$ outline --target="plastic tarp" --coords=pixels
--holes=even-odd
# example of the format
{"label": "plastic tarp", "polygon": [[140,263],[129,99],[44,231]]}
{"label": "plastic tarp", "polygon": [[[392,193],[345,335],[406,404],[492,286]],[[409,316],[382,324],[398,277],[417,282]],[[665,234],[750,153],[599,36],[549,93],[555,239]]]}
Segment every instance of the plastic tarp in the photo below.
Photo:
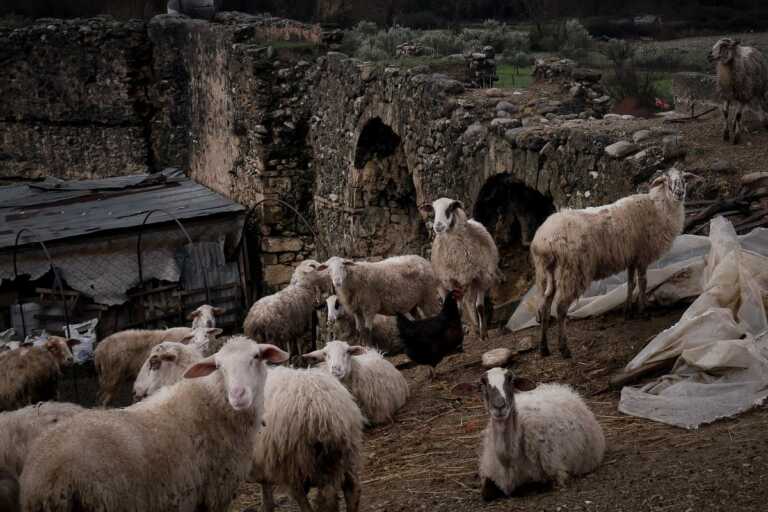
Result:
{"label": "plastic tarp", "polygon": [[[628,372],[665,360],[676,359],[672,373],[639,388],[627,387],[623,388],[619,408],[621,412],[685,428],[694,428],[721,418],[734,416],[764,401],[768,395],[768,323],[766,316],[768,300],[768,229],[758,229],[740,238],[728,221],[719,216],[711,221],[709,237],[683,235],[677,238],[670,252],[650,268],[648,274],[649,301],[666,304],[693,297],[697,298],[674,326],[660,333],[641,350],[625,368]],[[626,299],[626,272],[595,283],[569,311],[569,318],[581,318],[597,315],[623,305]],[[536,325],[536,289],[531,289],[506,325],[514,331]]]}

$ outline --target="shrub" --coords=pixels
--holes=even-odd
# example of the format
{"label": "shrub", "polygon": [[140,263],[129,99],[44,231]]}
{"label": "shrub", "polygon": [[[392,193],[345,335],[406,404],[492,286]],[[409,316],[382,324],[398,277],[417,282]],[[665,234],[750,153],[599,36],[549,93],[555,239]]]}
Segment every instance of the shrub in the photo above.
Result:
{"label": "shrub", "polygon": [[602,80],[608,94],[617,102],[626,98],[635,98],[640,106],[648,108],[654,108],[655,99],[660,96],[655,84],[657,77],[651,73],[643,72],[638,68],[636,60],[637,48],[627,41],[611,41],[603,50],[605,55],[612,62],[612,71]]}
{"label": "shrub", "polygon": [[397,18],[397,23],[414,29],[435,29],[447,27],[449,23],[446,19],[430,11],[418,11],[416,12],[400,14]]}
{"label": "shrub", "polygon": [[417,42],[427,47],[435,49],[435,55],[442,56],[463,52],[464,48],[461,40],[452,34],[446,31],[429,31],[418,37]]}

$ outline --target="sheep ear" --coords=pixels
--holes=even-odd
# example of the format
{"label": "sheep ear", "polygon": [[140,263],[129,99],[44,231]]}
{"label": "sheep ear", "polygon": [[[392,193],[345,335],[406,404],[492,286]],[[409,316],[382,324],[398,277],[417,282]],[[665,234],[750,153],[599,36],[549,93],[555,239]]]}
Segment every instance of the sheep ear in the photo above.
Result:
{"label": "sheep ear", "polygon": [[74,346],[78,345],[81,343],[80,340],[71,338],[66,340],[66,344],[71,348]]}
{"label": "sheep ear", "polygon": [[325,360],[326,356],[325,350],[321,349],[315,351],[304,354],[303,357],[312,360],[316,362],[320,362]]}
{"label": "sheep ear", "polygon": [[327,269],[329,267],[325,264],[321,264],[315,268],[319,271],[323,271]]}
{"label": "sheep ear", "polygon": [[658,177],[651,182],[650,188],[655,188],[655,187],[666,183],[667,179],[666,175],[663,175]]}
{"label": "sheep ear", "polygon": [[458,200],[454,200],[451,204],[448,209],[449,213],[454,211],[458,208],[465,210],[465,208],[462,202]]}
{"label": "sheep ear", "polygon": [[192,320],[198,317],[201,313],[199,309],[195,309],[197,310],[192,311],[187,317],[188,320]]}
{"label": "sheep ear", "polygon": [[189,368],[188,368],[184,374],[184,379],[191,379],[195,378],[204,377],[211,374],[217,369],[215,360],[211,358],[200,361]]}
{"label": "sheep ear", "polygon": [[214,336],[219,336],[223,331],[223,329],[219,328],[207,328],[206,331],[207,334]]}
{"label": "sheep ear", "polygon": [[192,332],[188,334],[179,339],[179,343],[186,344],[188,343],[194,338],[195,334],[196,333]]}
{"label": "sheep ear", "polygon": [[355,262],[350,260],[344,260],[343,263],[344,266],[350,266],[355,265]]}
{"label": "sheep ear", "polygon": [[357,355],[361,355],[365,353],[365,348],[361,346],[349,346],[347,350],[348,354],[355,356]]}
{"label": "sheep ear", "polygon": [[261,355],[263,360],[268,361],[272,363],[279,364],[284,362],[289,359],[290,355],[286,352],[275,346],[270,344],[261,344],[260,347]]}
{"label": "sheep ear", "polygon": [[162,362],[160,358],[156,355],[152,355],[149,359],[149,368],[152,370],[156,370],[160,368]]}
{"label": "sheep ear", "polygon": [[426,203],[419,206],[419,210],[423,213],[429,215],[434,213],[434,209],[432,205],[428,203]]}
{"label": "sheep ear", "polygon": [[514,378],[512,382],[514,390],[518,392],[530,391],[536,388],[536,383],[529,379],[525,378]]}
{"label": "sheep ear", "polygon": [[689,172],[684,172],[682,175],[684,179],[689,180],[702,179],[701,177],[693,173]]}
{"label": "sheep ear", "polygon": [[56,343],[52,340],[47,340],[43,345],[45,349],[52,353],[56,353],[58,351],[58,347]]}
{"label": "sheep ear", "polygon": [[215,307],[211,309],[213,310],[212,311],[215,316],[219,316],[224,314],[227,311],[223,308],[219,307]]}

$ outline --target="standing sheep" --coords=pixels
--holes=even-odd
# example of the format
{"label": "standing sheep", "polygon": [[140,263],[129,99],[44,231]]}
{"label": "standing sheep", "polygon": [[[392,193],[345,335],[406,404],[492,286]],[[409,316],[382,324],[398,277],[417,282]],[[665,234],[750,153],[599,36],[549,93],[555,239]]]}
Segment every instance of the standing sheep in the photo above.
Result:
{"label": "standing sheep", "polygon": [[5,468],[17,478],[21,474],[31,443],[43,433],[60,422],[86,410],[78,405],[70,403],[48,402],[41,402],[15,411],[0,413],[0,468]]}
{"label": "standing sheep", "polygon": [[264,389],[267,371],[266,362],[279,363],[287,359],[287,354],[275,346],[257,344],[243,336],[231,340],[216,354],[199,362],[187,370],[184,381],[163,390],[147,400],[124,409],[86,411],[47,431],[32,444],[21,478],[22,508],[29,512],[69,512],[77,510],[104,512],[227,510],[239,486],[246,478],[250,469],[255,438],[262,424]]}
{"label": "standing sheep", "polygon": [[317,301],[318,289],[324,285],[328,278],[318,262],[313,260],[305,260],[300,263],[295,270],[289,285],[274,294],[263,297],[252,305],[243,324],[244,333],[255,340],[274,343],[288,350],[293,355],[299,354],[299,340],[304,337],[311,327]]}
{"label": "standing sheep", "polygon": [[684,222],[685,178],[691,174],[672,169],[653,181],[649,193],[629,196],[605,206],[575,210],[566,209],[550,216],[537,231],[531,246],[531,254],[536,274],[536,284],[539,294],[541,330],[540,351],[543,356],[549,355],[547,332],[553,301],[555,305],[559,328],[559,349],[564,358],[571,357],[565,331],[566,314],[571,304],[586,291],[593,280],[604,278],[628,268],[628,291],[625,314],[631,314],[636,279],[639,289],[638,304],[640,314],[644,312],[646,299],[647,267],[670,249],[674,240],[682,231]]}
{"label": "standing sheep", "polygon": [[[319,486],[321,499],[330,504],[335,504],[339,487],[343,488],[348,511],[356,512],[360,500],[359,473],[361,462],[363,416],[349,391],[336,379],[319,369],[305,370],[276,367],[269,370],[265,387],[264,416],[265,427],[256,437],[250,480],[262,484],[264,511],[270,512],[274,509],[273,486],[277,484],[288,489],[303,511],[309,510],[305,487]],[[197,361],[198,353],[188,346],[166,342],[156,347],[142,370],[134,388],[137,399],[142,399],[181,379],[184,372]],[[157,369],[150,369],[154,357]],[[333,507],[319,510],[337,510]]]}
{"label": "standing sheep", "polygon": [[432,245],[431,261],[439,282],[440,295],[444,298],[450,290],[458,289],[464,293],[464,304],[470,312],[478,334],[483,339],[487,338],[487,315],[491,311],[485,311],[485,299],[491,288],[498,281],[498,269],[499,255],[495,242],[484,226],[477,221],[467,218],[463,205],[460,201],[447,198],[439,198],[429,205],[422,206],[421,210],[427,213],[434,213],[434,223],[433,228],[436,235]]}
{"label": "standing sheep", "polygon": [[395,414],[407,401],[409,394],[408,383],[402,374],[376,350],[357,346],[351,346],[343,341],[335,340],[326,344],[324,348],[304,355],[304,357],[317,361],[325,361],[324,367],[331,375],[339,380],[355,397],[367,421],[372,425],[377,425],[391,422]]}
{"label": "standing sheep", "polygon": [[[399,339],[396,317],[376,314],[373,321],[372,338],[371,345],[375,347],[387,355],[392,356],[402,353],[404,349]],[[344,308],[336,295],[331,295],[326,299],[327,309],[327,320],[329,331],[334,339],[355,339],[358,335],[354,319]]]}
{"label": "standing sheep", "polygon": [[216,317],[224,314],[225,310],[219,307],[215,307],[205,304],[200,306],[190,313],[187,318],[188,320],[192,320],[192,329],[203,327],[208,328],[216,328]]}
{"label": "standing sheep", "polygon": [[58,391],[58,383],[61,373],[61,366],[67,366],[72,364],[74,359],[70,348],[80,341],[55,336],[51,336],[40,346],[23,346],[18,349],[4,352],[0,357],[0,412],[16,409],[32,403],[55,399]]}
{"label": "standing sheep", "polygon": [[354,316],[356,329],[363,342],[370,344],[373,338],[373,323],[377,314],[391,315],[411,313],[432,314],[439,310],[439,303],[437,297],[437,282],[430,263],[425,259],[415,255],[394,256],[378,262],[356,262],[338,257],[332,257],[319,268],[329,270],[337,296],[345,310]]}
{"label": "standing sheep", "polygon": [[488,502],[502,494],[508,496],[519,486],[527,482],[541,482],[554,481],[562,487],[570,476],[582,475],[594,471],[603,460],[605,445],[603,430],[580,396],[568,386],[557,384],[545,384],[533,389],[533,383],[524,379],[515,379],[511,371],[496,367],[486,372],[481,381],[482,396],[490,417],[484,435],[479,471],[482,482],[482,496]]}
{"label": "standing sheep", "polygon": [[[728,142],[731,133],[733,143],[738,144],[741,135],[743,110],[746,106],[751,105],[758,113],[761,123],[767,128],[766,110],[768,110],[768,64],[760,51],[753,47],[742,46],[739,40],[724,38],[716,42],[707,58],[712,62],[716,62],[717,79],[718,89],[723,101],[722,110],[724,120],[723,139]],[[735,103],[735,113],[731,116],[730,107],[732,102]]]}

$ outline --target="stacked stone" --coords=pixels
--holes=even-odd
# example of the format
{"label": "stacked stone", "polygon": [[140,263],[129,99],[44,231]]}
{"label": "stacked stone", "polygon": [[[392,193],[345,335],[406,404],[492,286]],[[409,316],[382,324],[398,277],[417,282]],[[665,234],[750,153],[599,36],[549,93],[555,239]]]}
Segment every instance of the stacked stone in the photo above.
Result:
{"label": "stacked stone", "polygon": [[600,118],[609,112],[612,105],[611,100],[601,82],[601,73],[596,70],[584,68],[576,68],[571,71],[570,80],[563,81],[563,88],[568,91],[574,100],[583,104],[582,113],[581,117],[586,118],[593,117]]}
{"label": "stacked stone", "polygon": [[396,56],[400,57],[404,57],[419,56],[428,55],[433,53],[433,49],[423,45],[417,42],[406,42],[402,43],[396,47]]}
{"label": "stacked stone", "polygon": [[496,69],[495,50],[490,46],[484,46],[481,52],[475,52],[465,55],[466,67],[466,82],[469,87],[492,87],[493,83],[498,80]]}

